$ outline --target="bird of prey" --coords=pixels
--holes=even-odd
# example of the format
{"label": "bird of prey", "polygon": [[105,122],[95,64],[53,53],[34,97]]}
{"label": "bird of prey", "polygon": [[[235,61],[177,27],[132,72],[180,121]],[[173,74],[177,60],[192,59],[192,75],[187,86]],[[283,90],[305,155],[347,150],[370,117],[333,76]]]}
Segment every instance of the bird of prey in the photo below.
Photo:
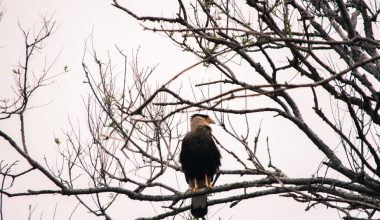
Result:
{"label": "bird of prey", "polygon": [[[220,164],[221,155],[213,139],[209,125],[215,123],[208,115],[200,114],[193,114],[190,120],[191,128],[182,141],[182,146],[179,159],[187,182],[191,191],[196,191],[201,188],[211,188],[211,184],[214,176],[221,163]],[[194,217],[201,218],[207,214],[207,198],[206,194],[201,196],[193,197],[191,201],[191,212]]]}

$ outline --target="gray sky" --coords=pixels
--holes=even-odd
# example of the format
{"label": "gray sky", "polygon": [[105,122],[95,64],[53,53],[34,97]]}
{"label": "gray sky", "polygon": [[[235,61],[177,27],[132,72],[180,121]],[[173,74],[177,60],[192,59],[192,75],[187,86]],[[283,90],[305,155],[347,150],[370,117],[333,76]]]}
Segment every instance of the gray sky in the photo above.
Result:
{"label": "gray sky", "polygon": [[[0,97],[12,95],[13,70],[19,61],[23,60],[24,48],[22,35],[18,23],[24,28],[32,31],[34,26],[38,26],[41,15],[53,16],[59,26],[54,35],[50,37],[44,50],[33,61],[32,69],[37,73],[42,70],[45,62],[49,64],[60,54],[52,69],[52,73],[60,73],[67,64],[69,71],[55,79],[49,87],[43,88],[31,99],[35,108],[27,112],[27,141],[32,148],[31,154],[40,159],[47,155],[53,161],[56,151],[53,139],[69,127],[69,119],[78,124],[85,122],[85,114],[83,101],[88,91],[83,83],[84,77],[81,65],[86,40],[93,32],[94,46],[100,55],[104,56],[108,53],[115,55],[115,45],[124,50],[127,55],[131,55],[140,47],[140,61],[142,65],[159,65],[155,74],[156,79],[166,79],[197,61],[192,55],[184,53],[163,36],[145,31],[139,24],[124,13],[111,6],[111,1],[101,0],[3,0],[2,7],[7,11],[0,24]],[[339,219],[336,211],[321,207],[304,212],[306,205],[275,196],[244,201],[232,209],[221,206],[215,206],[210,209],[209,215],[210,219],[287,219]],[[264,121],[263,130],[272,137],[271,143],[274,149],[273,158],[279,161],[279,167],[285,168],[288,175],[296,177],[312,173],[316,168],[322,156],[305,137],[299,137],[295,147],[293,137],[281,131],[291,132],[295,128],[286,122],[279,126],[272,120]],[[27,219],[29,204],[34,210],[32,219],[53,219],[55,206],[57,209],[54,219],[68,219],[73,212],[72,219],[99,219],[80,206],[74,211],[77,202],[72,198],[57,195],[55,196],[41,196],[18,198],[4,198],[5,220]],[[116,205],[111,211],[111,216],[115,219],[132,219],[138,216],[151,216],[155,214],[154,209],[162,205],[130,201],[125,197],[121,197]],[[138,12],[161,14],[177,8],[176,1],[125,1],[127,6],[134,8]],[[15,182],[15,189],[25,189],[26,182],[33,190],[51,186],[42,176],[30,175],[21,182]],[[16,153],[0,139],[0,159],[18,158]],[[19,134],[18,126],[14,126],[17,120],[13,119],[6,122],[0,120],[0,128],[14,135]],[[21,172],[25,167],[25,162],[21,160],[17,169]],[[214,132],[222,138],[222,129],[215,127]],[[228,158],[224,158],[223,166],[228,167]],[[301,155],[305,158],[314,158],[315,160],[302,161]],[[223,184],[224,179],[220,179],[218,184]],[[197,68],[198,73],[205,70]],[[194,70],[188,74],[196,74]],[[329,136],[321,131],[322,135]]]}

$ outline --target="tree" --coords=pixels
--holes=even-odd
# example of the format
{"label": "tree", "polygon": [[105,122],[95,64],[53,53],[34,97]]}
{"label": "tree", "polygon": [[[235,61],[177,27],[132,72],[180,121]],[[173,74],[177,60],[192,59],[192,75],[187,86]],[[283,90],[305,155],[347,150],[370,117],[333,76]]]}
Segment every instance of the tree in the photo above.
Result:
{"label": "tree", "polygon": [[[15,143],[14,138],[0,130],[0,136],[30,164],[30,169],[18,174],[11,173],[12,163],[3,161],[0,169],[3,180],[1,195],[12,197],[29,195],[56,194],[75,196],[81,204],[94,214],[111,220],[108,210],[121,197],[149,202],[165,202],[161,213],[146,219],[162,219],[169,216],[184,217],[183,213],[191,208],[182,201],[196,195],[214,193],[209,199],[209,206],[229,203],[231,208],[250,199],[271,195],[280,195],[306,204],[306,210],[323,205],[338,210],[343,219],[372,219],[379,216],[380,205],[379,107],[380,56],[377,23],[380,9],[378,1],[327,1],[305,1],[288,0],[235,2],[230,0],[214,1],[177,1],[178,11],[171,16],[140,15],[129,9],[128,3],[123,4],[113,0],[113,6],[142,23],[144,29],[164,34],[184,52],[194,54],[200,61],[173,76],[155,88],[150,80],[155,68],[140,68],[137,55],[130,63],[122,49],[117,48],[126,65],[121,74],[117,74],[110,58],[104,62],[93,48],[87,50],[82,63],[87,83],[92,93],[87,102],[89,142],[83,139],[81,130],[73,128],[65,134],[67,138],[55,140],[64,163],[57,169],[52,169],[29,156],[25,142]],[[200,111],[212,113],[223,129],[224,137],[214,136],[225,158],[231,159],[227,169],[219,170],[215,187],[207,191],[185,192],[169,179],[181,172],[178,160],[180,141],[186,131],[185,124],[189,114]],[[303,176],[288,176],[286,170],[272,156],[277,135],[262,137],[263,128],[254,121],[274,120],[278,127],[290,126],[295,134],[292,143],[301,148],[300,138],[305,137],[310,141],[306,144],[316,149],[323,156],[313,173]],[[26,57],[26,62],[14,73],[21,75],[17,80],[20,92],[12,104],[2,100],[2,120],[15,116],[20,118],[21,136],[23,140],[23,113],[28,107],[28,97],[39,85],[32,87],[27,83],[27,65],[30,60]],[[41,172],[56,186],[52,189],[9,192],[9,181],[20,177],[29,172]],[[209,74],[203,80],[193,77],[185,84],[180,82],[190,70],[202,64]],[[46,21],[42,34],[26,45],[31,50],[48,36],[55,25]],[[225,145],[227,137],[233,139],[234,147]],[[298,154],[297,160],[302,164],[304,158]],[[280,155],[285,160],[290,155]],[[244,181],[236,178],[243,175]],[[217,180],[223,178],[226,183]]]}

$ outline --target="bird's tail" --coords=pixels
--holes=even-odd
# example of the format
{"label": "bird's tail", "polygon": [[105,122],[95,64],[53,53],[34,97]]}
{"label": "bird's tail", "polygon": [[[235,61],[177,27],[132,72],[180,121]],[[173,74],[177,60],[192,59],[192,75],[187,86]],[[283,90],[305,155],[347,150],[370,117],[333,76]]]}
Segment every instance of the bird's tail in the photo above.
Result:
{"label": "bird's tail", "polygon": [[205,195],[200,195],[202,196],[192,197],[191,204],[191,214],[196,218],[200,218],[204,217],[207,213],[208,210],[207,205],[207,196]]}

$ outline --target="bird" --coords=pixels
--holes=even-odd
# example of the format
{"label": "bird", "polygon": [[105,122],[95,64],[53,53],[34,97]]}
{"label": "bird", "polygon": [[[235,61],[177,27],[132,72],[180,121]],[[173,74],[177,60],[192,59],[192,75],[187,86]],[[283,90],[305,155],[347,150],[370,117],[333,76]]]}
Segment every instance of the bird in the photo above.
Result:
{"label": "bird", "polygon": [[[210,189],[214,177],[221,164],[221,155],[213,139],[210,124],[216,124],[208,115],[202,114],[193,114],[190,119],[190,131],[183,137],[179,159],[183,171],[185,175],[186,181],[189,185],[189,190],[194,192],[203,188]],[[191,204],[191,214],[196,218],[201,218],[205,216],[208,210],[207,205],[207,195],[202,195],[200,196],[192,197]]]}

